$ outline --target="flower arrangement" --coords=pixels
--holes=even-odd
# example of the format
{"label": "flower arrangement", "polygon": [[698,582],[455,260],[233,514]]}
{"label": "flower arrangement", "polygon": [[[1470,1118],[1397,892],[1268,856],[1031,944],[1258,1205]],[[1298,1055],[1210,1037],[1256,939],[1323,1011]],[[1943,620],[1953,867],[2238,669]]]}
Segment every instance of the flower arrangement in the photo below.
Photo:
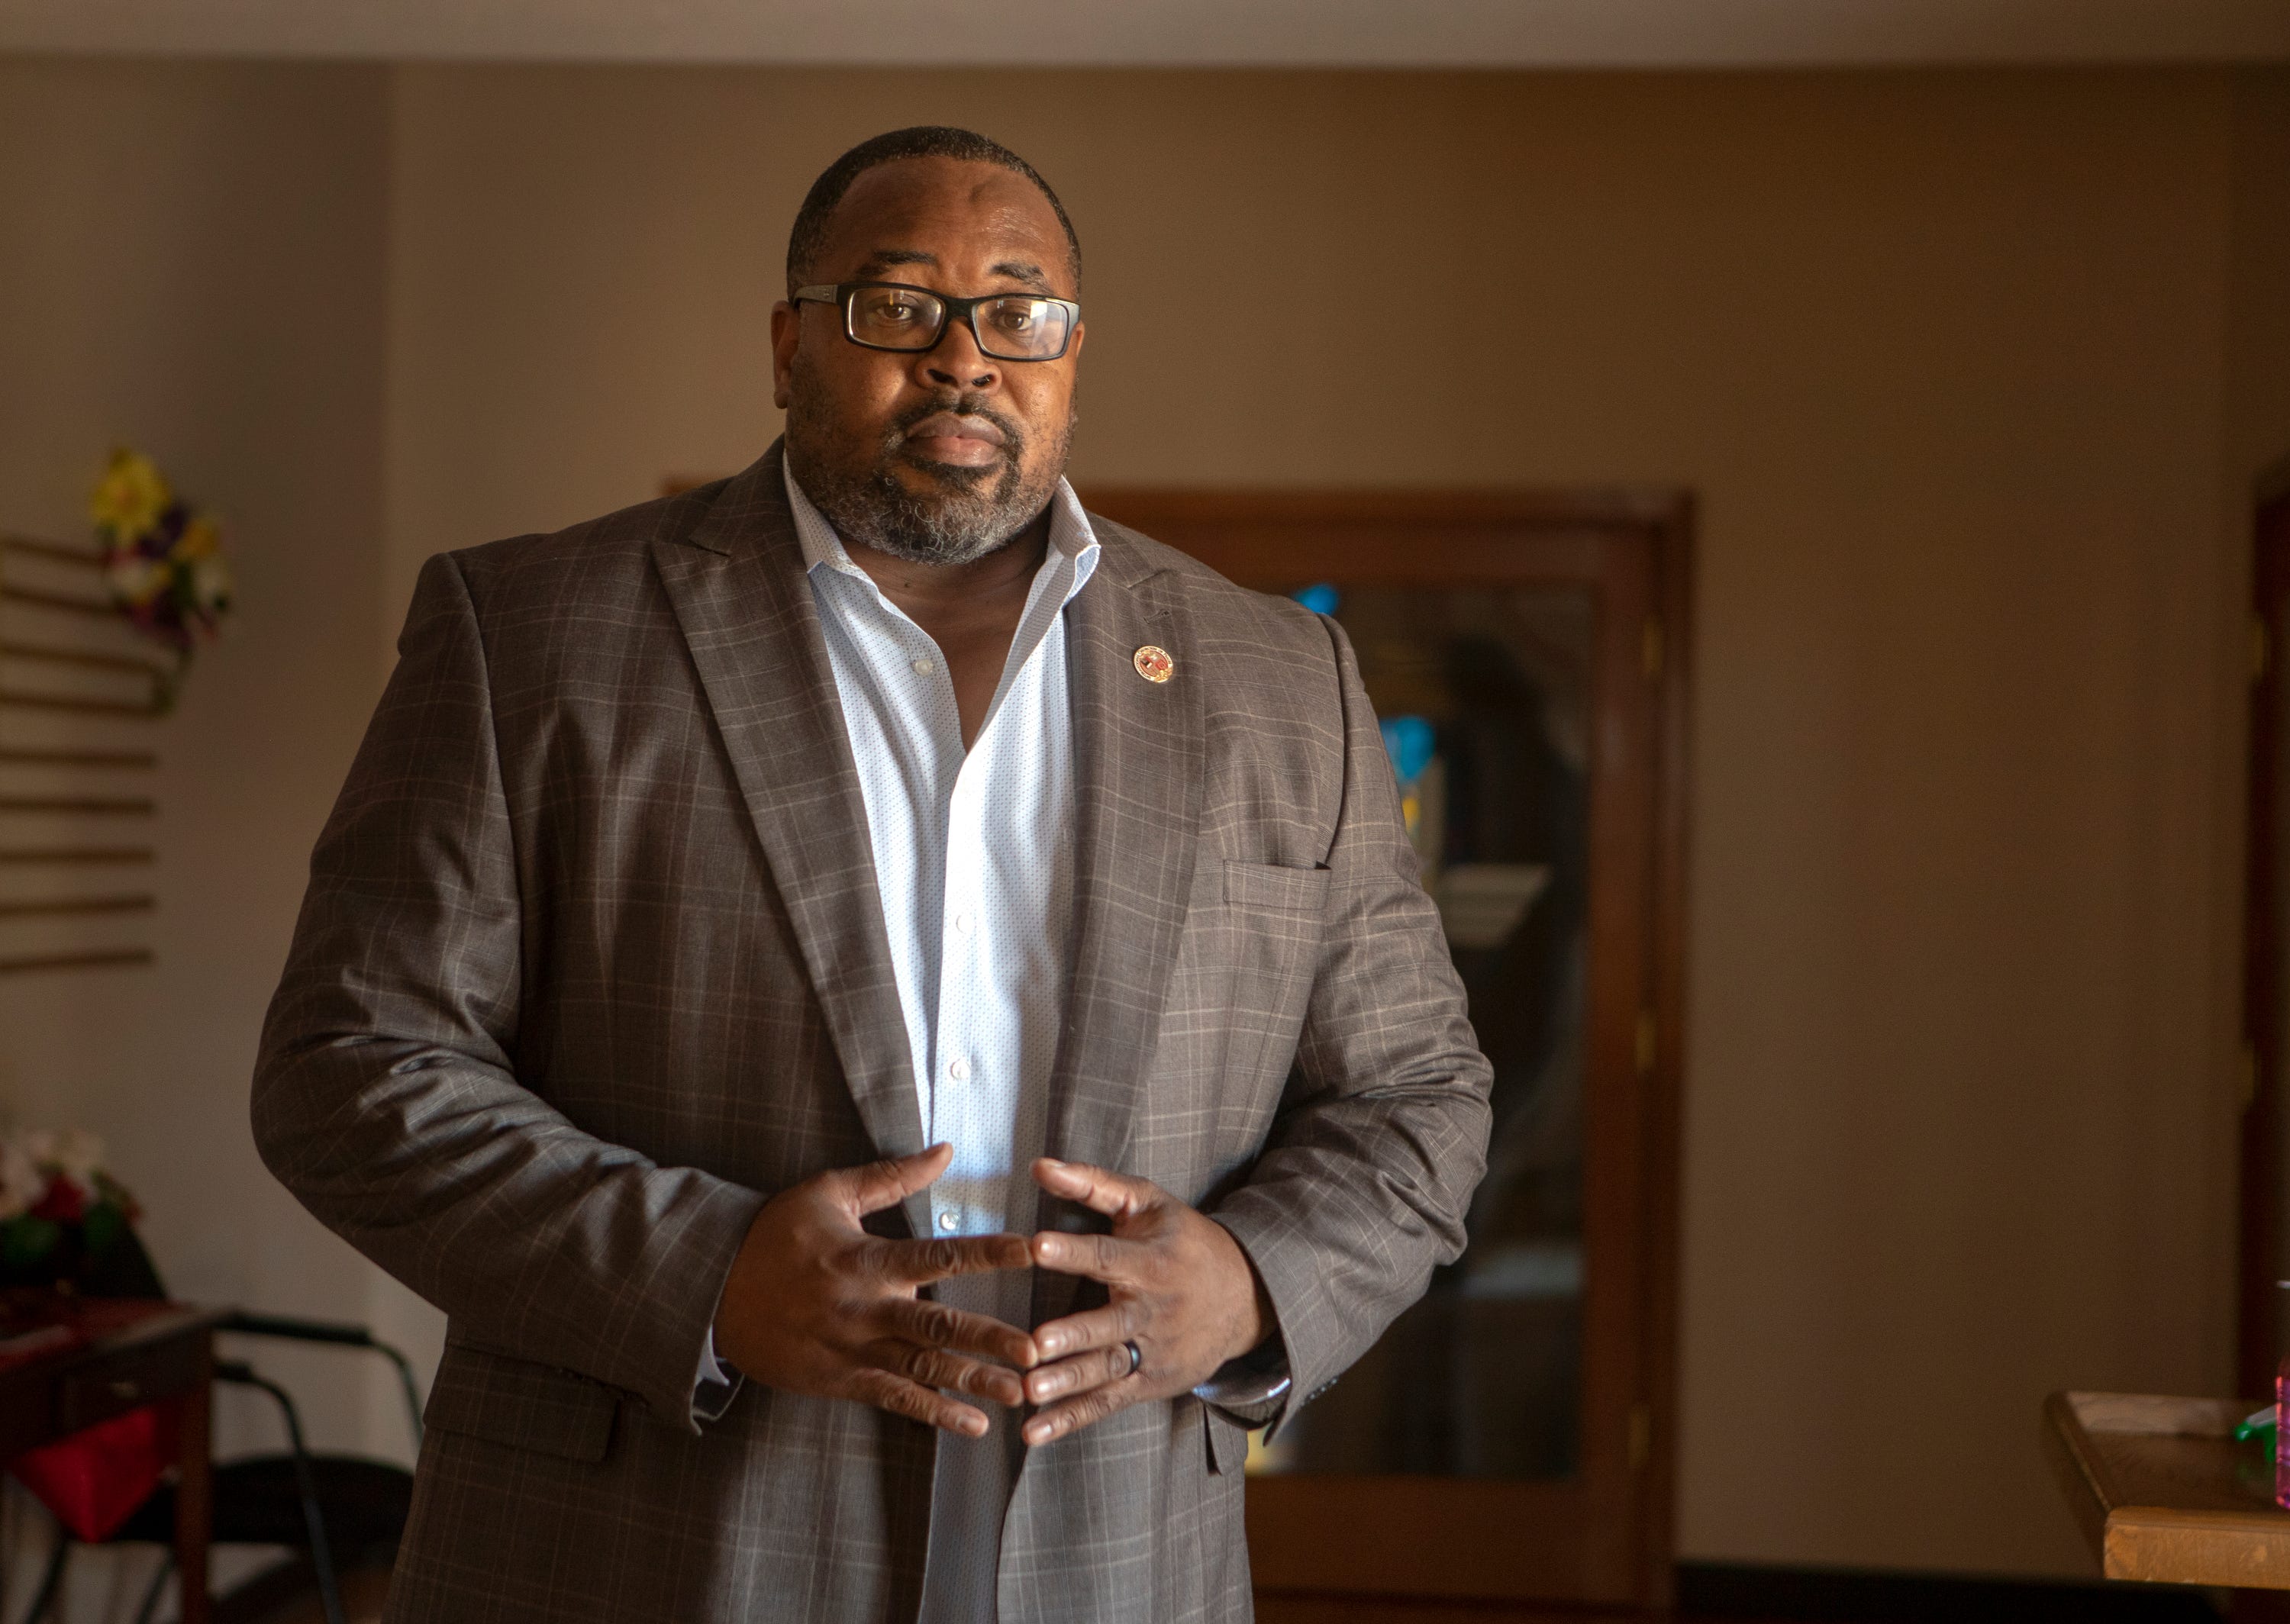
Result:
{"label": "flower arrangement", "polygon": [[107,581],[115,604],[140,630],[173,650],[178,662],[172,676],[162,682],[157,701],[162,711],[170,708],[196,643],[216,637],[232,603],[232,574],[220,549],[220,530],[213,516],[194,508],[174,492],[150,458],[129,449],[116,450],[91,497],[90,514],[98,532]]}
{"label": "flower arrangement", "polygon": [[0,1136],[0,1284],[64,1287],[94,1296],[158,1295],[157,1284],[133,1228],[141,1212],[132,1194],[103,1167],[103,1143],[89,1132],[28,1130]]}

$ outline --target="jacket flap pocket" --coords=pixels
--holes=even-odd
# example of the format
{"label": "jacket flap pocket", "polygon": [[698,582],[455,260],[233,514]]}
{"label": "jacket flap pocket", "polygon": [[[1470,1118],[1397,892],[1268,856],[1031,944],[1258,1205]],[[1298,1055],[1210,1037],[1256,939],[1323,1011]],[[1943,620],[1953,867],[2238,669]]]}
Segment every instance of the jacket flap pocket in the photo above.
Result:
{"label": "jacket flap pocket", "polygon": [[438,1429],[579,1461],[597,1462],[605,1456],[619,1404],[613,1390],[573,1372],[457,1342],[447,1347],[424,1412],[426,1423]]}
{"label": "jacket flap pocket", "polygon": [[1301,868],[1228,860],[1224,863],[1224,897],[1227,903],[1295,911],[1317,916],[1324,914],[1329,876],[1326,868]]}

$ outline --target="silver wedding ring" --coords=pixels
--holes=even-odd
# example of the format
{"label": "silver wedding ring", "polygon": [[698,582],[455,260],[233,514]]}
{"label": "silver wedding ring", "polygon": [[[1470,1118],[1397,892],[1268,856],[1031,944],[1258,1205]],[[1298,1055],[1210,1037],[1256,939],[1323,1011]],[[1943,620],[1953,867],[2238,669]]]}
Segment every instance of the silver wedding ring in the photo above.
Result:
{"label": "silver wedding ring", "polygon": [[1124,1345],[1129,1356],[1129,1368],[1127,1373],[1133,1375],[1141,1368],[1142,1361],[1141,1350],[1138,1343],[1133,1340],[1125,1341]]}

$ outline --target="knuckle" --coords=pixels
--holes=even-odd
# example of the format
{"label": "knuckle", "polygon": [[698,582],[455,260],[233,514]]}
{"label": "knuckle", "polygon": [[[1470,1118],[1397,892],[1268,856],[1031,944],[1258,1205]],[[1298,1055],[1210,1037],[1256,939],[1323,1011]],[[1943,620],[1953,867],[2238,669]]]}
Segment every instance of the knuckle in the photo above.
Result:
{"label": "knuckle", "polygon": [[906,1384],[893,1384],[880,1403],[880,1407],[915,1420],[928,1422],[933,1419],[936,1406],[933,1398],[925,1389]]}
{"label": "knuckle", "polygon": [[934,1347],[944,1347],[953,1340],[958,1330],[959,1317],[955,1310],[937,1302],[922,1303],[918,1317],[917,1330],[925,1341]]}

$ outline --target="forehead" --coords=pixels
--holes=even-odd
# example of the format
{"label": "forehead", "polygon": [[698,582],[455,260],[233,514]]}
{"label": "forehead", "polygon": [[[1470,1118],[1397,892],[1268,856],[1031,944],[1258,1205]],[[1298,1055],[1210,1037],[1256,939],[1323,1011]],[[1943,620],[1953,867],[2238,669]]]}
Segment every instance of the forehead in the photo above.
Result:
{"label": "forehead", "polygon": [[842,279],[878,254],[930,254],[942,269],[972,271],[1003,260],[1037,265],[1044,276],[1061,288],[1071,280],[1070,257],[1065,234],[1045,196],[1025,177],[995,164],[934,157],[895,160],[865,171],[854,180],[829,220],[814,274]]}

